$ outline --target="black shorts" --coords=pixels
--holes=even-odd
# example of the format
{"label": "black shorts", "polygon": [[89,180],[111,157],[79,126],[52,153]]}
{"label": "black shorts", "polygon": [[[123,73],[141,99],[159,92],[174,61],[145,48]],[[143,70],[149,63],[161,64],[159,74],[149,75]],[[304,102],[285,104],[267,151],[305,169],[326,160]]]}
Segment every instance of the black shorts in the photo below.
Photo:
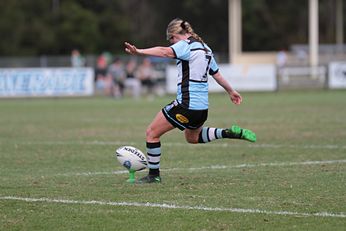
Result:
{"label": "black shorts", "polygon": [[163,113],[166,118],[173,126],[178,128],[183,131],[183,130],[187,128],[190,129],[196,129],[202,126],[207,119],[208,115],[208,109],[204,110],[192,110],[185,108],[175,100],[171,103],[165,106],[162,110]]}

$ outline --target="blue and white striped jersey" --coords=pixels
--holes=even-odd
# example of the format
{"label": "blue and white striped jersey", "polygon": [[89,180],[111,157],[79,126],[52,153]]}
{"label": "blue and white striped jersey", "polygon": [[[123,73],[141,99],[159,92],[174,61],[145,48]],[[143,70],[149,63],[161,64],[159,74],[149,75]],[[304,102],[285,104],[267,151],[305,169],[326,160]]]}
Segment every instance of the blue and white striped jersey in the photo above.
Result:
{"label": "blue and white striped jersey", "polygon": [[213,56],[212,50],[207,45],[200,42],[191,37],[189,39],[180,41],[170,46],[174,52],[178,69],[177,90],[177,101],[186,108],[194,110],[203,110],[208,109],[208,73],[212,75],[218,72],[219,68]]}

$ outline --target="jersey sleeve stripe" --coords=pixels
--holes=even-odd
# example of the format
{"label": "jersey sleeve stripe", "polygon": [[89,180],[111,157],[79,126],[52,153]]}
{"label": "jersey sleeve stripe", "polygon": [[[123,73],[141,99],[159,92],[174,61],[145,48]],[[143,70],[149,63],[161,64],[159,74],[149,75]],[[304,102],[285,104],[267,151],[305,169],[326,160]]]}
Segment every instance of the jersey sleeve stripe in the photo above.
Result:
{"label": "jersey sleeve stripe", "polygon": [[209,73],[210,75],[214,75],[220,70],[218,69],[214,71],[211,69],[209,69]]}
{"label": "jersey sleeve stripe", "polygon": [[172,47],[170,47],[172,50],[174,54],[174,58],[177,58],[177,55],[175,51]]}

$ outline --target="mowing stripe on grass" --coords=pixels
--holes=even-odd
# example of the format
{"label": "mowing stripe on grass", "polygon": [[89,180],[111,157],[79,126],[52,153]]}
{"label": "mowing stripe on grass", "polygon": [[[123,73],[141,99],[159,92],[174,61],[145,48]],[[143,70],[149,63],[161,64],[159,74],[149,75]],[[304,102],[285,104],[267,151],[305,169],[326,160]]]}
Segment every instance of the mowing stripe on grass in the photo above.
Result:
{"label": "mowing stripe on grass", "polygon": [[30,198],[10,196],[1,196],[0,200],[9,200],[22,201],[34,203],[39,202],[51,203],[68,204],[94,205],[118,206],[137,207],[147,207],[169,209],[173,209],[194,210],[216,212],[230,212],[235,213],[254,214],[277,215],[291,216],[306,217],[321,217],[342,218],[346,218],[346,213],[319,212],[313,213],[306,213],[287,211],[273,211],[257,209],[228,208],[209,207],[201,206],[183,206],[171,204],[148,203],[130,202],[123,202],[99,201],[93,200],[89,201],[81,200],[54,199],[48,198]]}
{"label": "mowing stripe on grass", "polygon": [[[246,168],[267,167],[285,166],[314,165],[340,164],[345,163],[346,163],[346,160],[326,160],[322,161],[314,161],[292,162],[282,162],[264,163],[250,164],[228,165],[230,166],[224,165],[217,165],[200,167],[190,168],[180,168],[162,169],[162,171],[194,171],[210,169],[223,169],[242,168]],[[59,176],[83,176],[104,175],[108,175],[115,174],[113,175],[121,174],[125,174],[129,172],[126,170],[121,170],[123,171],[119,171],[97,172],[90,172],[74,173],[70,173],[56,174]]]}
{"label": "mowing stripe on grass", "polygon": [[[346,149],[346,145],[328,144],[323,145],[315,144],[308,145],[290,144],[292,145],[286,144],[263,144],[265,143],[259,144],[233,143],[225,143],[215,142],[213,143],[209,143],[207,147],[215,147],[219,148],[222,147],[227,148],[231,147],[235,148],[239,147],[260,148],[270,148],[274,149],[289,148],[296,149],[294,148],[307,149]],[[138,145],[138,142],[118,141],[113,141],[115,142],[109,141],[39,141],[37,142],[20,142],[15,144],[30,145],[112,145],[116,146],[127,145]],[[178,142],[168,142],[163,144],[163,146],[177,146],[196,147],[196,145],[186,143]]]}

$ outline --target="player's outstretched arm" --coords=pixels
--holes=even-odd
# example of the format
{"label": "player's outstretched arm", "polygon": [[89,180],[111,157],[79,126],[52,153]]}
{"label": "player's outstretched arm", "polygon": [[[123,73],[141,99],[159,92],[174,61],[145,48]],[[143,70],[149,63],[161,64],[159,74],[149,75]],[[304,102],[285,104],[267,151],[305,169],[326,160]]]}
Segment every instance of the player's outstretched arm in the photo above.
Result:
{"label": "player's outstretched arm", "polygon": [[125,51],[130,54],[133,55],[147,55],[152,56],[163,57],[174,58],[175,56],[173,51],[172,48],[168,47],[157,46],[155,47],[143,49],[139,49],[135,46],[134,45],[127,42],[125,42]]}
{"label": "player's outstretched arm", "polygon": [[242,102],[242,98],[240,94],[235,90],[233,89],[226,79],[224,79],[219,70],[217,73],[213,75],[213,77],[218,84],[224,88],[227,93],[228,93],[230,98],[233,103],[238,105]]}

